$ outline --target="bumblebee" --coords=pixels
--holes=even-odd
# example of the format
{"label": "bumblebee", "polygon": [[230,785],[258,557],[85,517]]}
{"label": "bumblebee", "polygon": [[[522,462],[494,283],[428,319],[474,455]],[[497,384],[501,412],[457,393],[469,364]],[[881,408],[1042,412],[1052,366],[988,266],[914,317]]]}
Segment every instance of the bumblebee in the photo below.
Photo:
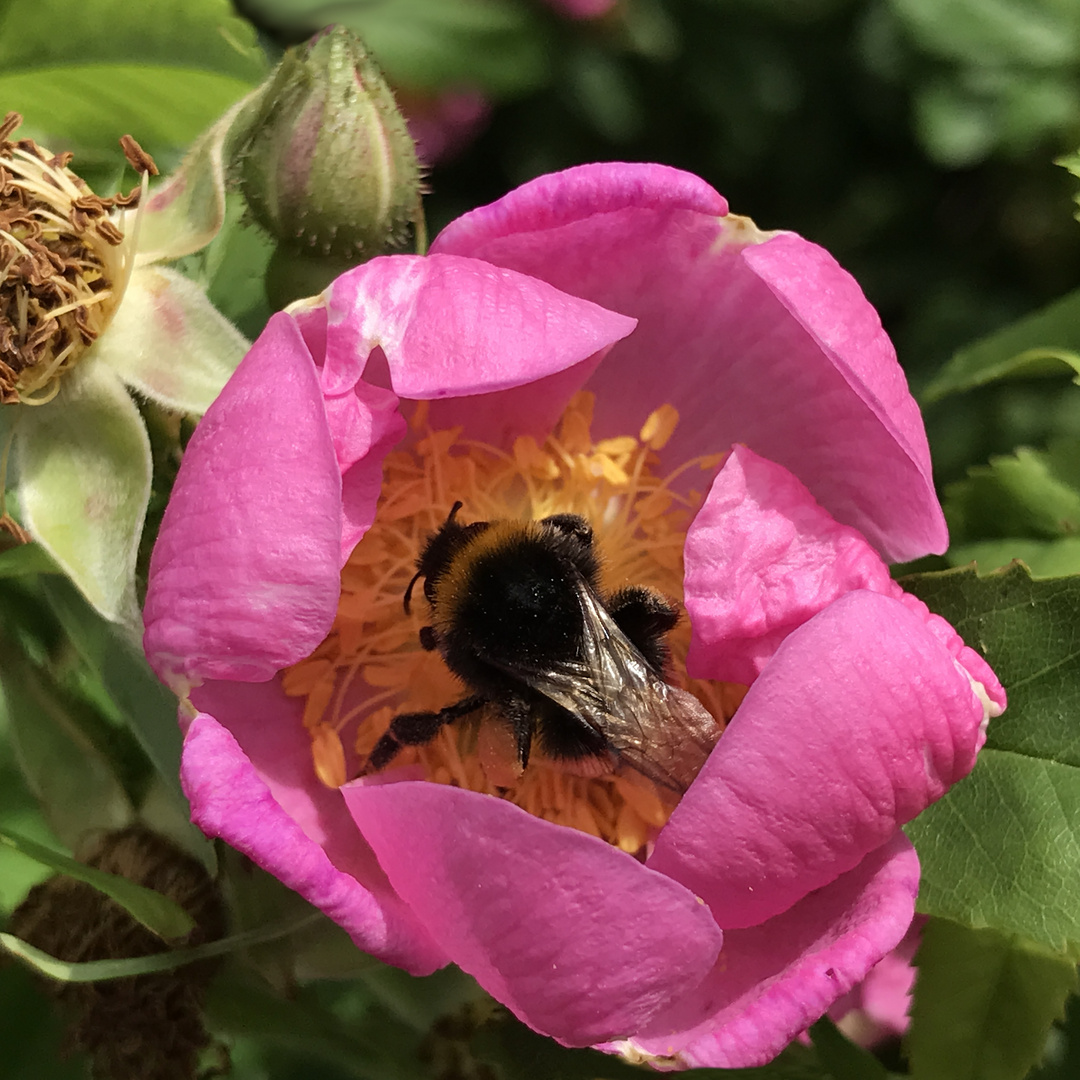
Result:
{"label": "bumblebee", "polygon": [[422,648],[437,652],[470,693],[438,712],[400,713],[374,747],[363,772],[384,768],[402,747],[427,744],[446,725],[486,710],[507,728],[520,770],[528,765],[534,746],[567,771],[594,776],[626,764],[674,793],[683,793],[698,773],[720,734],[715,720],[693,695],[664,681],[669,651],[664,637],[679,620],[678,608],[657,592],[644,586],[625,587],[605,597],[600,589],[598,560],[589,523],[577,514],[557,514],[536,522],[482,521],[464,525],[456,521],[462,502],[456,502],[442,527],[427,539],[403,602],[408,615],[414,586],[421,578],[432,621],[419,632]]}

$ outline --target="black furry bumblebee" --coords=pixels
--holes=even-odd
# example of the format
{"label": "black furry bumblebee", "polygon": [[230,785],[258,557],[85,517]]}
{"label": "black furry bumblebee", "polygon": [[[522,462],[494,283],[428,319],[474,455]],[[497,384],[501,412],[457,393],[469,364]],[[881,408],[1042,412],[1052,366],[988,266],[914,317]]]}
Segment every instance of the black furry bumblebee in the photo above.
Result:
{"label": "black furry bumblebee", "polygon": [[558,514],[536,522],[503,521],[457,523],[458,501],[439,530],[427,539],[404,599],[408,614],[414,585],[421,579],[433,620],[419,632],[422,648],[436,651],[471,693],[438,712],[400,713],[372,750],[364,772],[382,769],[402,747],[426,744],[447,724],[487,709],[508,726],[520,768],[527,766],[534,745],[569,771],[593,775],[626,764],[668,789],[682,794],[690,784],[715,744],[720,728],[696,698],[663,679],[669,655],[664,635],[678,622],[678,608],[652,589],[631,585],[604,598],[599,588],[599,565],[590,524],[577,514]]}

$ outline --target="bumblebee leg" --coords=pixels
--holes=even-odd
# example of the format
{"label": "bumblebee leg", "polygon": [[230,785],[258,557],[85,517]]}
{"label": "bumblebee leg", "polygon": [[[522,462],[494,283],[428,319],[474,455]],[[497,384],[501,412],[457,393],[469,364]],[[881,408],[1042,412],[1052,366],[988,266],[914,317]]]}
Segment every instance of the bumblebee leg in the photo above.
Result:
{"label": "bumblebee leg", "polygon": [[523,770],[527,767],[530,756],[535,726],[534,709],[526,699],[518,696],[510,696],[499,700],[498,709],[501,715],[510,726],[514,739],[518,761]]}
{"label": "bumblebee leg", "polygon": [[679,608],[657,591],[644,586],[631,586],[616,591],[607,601],[606,606],[616,623],[642,655],[657,672],[663,672],[669,660],[669,650],[664,637],[679,621]]}
{"label": "bumblebee leg", "polygon": [[546,517],[540,521],[540,525],[547,525],[572,536],[586,546],[591,546],[593,539],[593,532],[591,524],[582,516],[570,513],[562,513]]}
{"label": "bumblebee leg", "polygon": [[375,745],[361,774],[377,771],[386,766],[403,747],[423,745],[431,741],[443,727],[479,709],[486,703],[486,699],[473,695],[437,712],[419,712],[400,714],[393,719],[388,729]]}

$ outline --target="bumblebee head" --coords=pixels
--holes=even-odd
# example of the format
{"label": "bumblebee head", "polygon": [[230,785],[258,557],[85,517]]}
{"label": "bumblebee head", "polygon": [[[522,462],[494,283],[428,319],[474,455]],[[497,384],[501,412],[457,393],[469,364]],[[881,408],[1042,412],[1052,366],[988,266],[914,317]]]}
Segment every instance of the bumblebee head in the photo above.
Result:
{"label": "bumblebee head", "polygon": [[489,527],[490,522],[477,522],[467,525],[460,525],[455,518],[463,504],[460,500],[455,502],[442,526],[428,538],[417,562],[417,571],[407,587],[404,597],[404,609],[406,614],[411,614],[411,599],[413,588],[418,580],[424,579],[423,593],[429,604],[434,606],[436,598],[436,589],[440,578],[445,575],[455,558],[470,541]]}

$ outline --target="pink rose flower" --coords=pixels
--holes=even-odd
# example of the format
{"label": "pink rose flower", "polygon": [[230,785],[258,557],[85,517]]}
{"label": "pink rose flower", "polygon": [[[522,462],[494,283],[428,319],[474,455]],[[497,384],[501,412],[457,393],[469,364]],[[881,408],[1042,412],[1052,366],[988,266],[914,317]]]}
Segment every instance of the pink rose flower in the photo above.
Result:
{"label": "pink rose flower", "polygon": [[[659,165],[599,164],[541,178],[449,225],[425,257],[380,257],[341,276],[322,297],[274,316],[192,438],[153,554],[144,646],[158,673],[185,699],[183,780],[197,825],[245,853],[344,926],[361,950],[420,974],[453,960],[532,1028],[559,1040],[692,1066],[741,1067],[765,1062],[861,980],[901,940],[912,919],[919,874],[916,853],[899,828],[971,770],[988,722],[1005,704],[995,676],[949,625],[891,582],[885,563],[946,548],[922,421],[880,322],[855,283],[824,250],[790,233],[761,233],[699,178]],[[342,784],[363,760],[292,692],[322,664],[328,632],[363,647],[375,609],[355,558],[395,560],[379,528],[429,499],[436,479],[418,472],[412,488],[397,487],[398,454],[455,439],[463,449],[482,443],[526,470],[563,409],[582,386],[595,395],[596,479],[620,474],[626,432],[641,429],[642,458],[668,473],[703,454],[727,455],[685,537],[685,603],[690,616],[689,676],[750,686],[724,735],[668,821],[651,830],[635,854],[475,789],[419,779],[418,765]],[[394,589],[386,634],[423,661]],[[383,701],[379,667],[351,694]],[[678,411],[678,425],[653,437],[667,405]],[[673,506],[690,498],[675,479],[663,492]],[[442,466],[471,476],[471,463],[449,455]],[[416,402],[428,410],[426,442],[416,424]],[[409,579],[412,561],[399,555],[395,572]],[[648,519],[661,531],[675,510]]]}

